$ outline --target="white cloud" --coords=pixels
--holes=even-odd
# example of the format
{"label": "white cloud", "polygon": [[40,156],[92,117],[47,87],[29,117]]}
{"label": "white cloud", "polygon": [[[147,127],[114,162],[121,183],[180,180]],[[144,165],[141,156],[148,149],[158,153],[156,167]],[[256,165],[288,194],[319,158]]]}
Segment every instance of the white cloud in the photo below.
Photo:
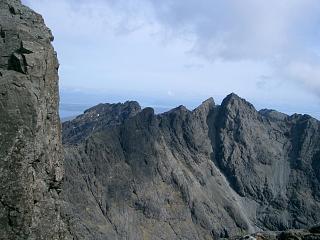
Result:
{"label": "white cloud", "polygon": [[200,101],[212,95],[219,98],[231,92],[236,92],[252,101],[259,99],[262,107],[272,107],[274,102],[291,103],[295,100],[309,106],[315,103],[315,97],[308,96],[311,91],[319,96],[320,90],[319,82],[320,50],[320,29],[317,24],[320,20],[320,2],[316,0],[154,0],[97,0],[93,1],[83,0],[23,0],[30,6],[44,15],[46,22],[53,30],[55,37],[55,45],[59,55],[61,64],[61,86],[66,87],[77,87],[91,91],[98,90],[110,93],[129,93],[155,99],[162,104],[175,100],[182,104],[188,105],[185,101]]}
{"label": "white cloud", "polygon": [[240,1],[234,0],[221,1],[217,0],[205,0],[201,1],[193,0],[164,0],[160,1],[154,0],[148,0],[153,4],[158,20],[170,31],[178,36],[193,36],[194,42],[192,52],[212,61],[219,59],[227,61],[240,61],[244,59],[267,62],[279,75],[277,77],[287,77],[281,80],[290,80],[305,84],[306,88],[311,89],[315,92],[320,92],[319,65],[313,62],[320,62],[319,55],[315,54],[319,51],[320,45],[319,40],[320,2],[315,0],[244,0]]}
{"label": "white cloud", "polygon": [[[227,59],[241,59],[245,58],[256,59],[268,57],[273,58],[275,54],[283,54],[293,46],[301,46],[301,39],[296,34],[302,33],[300,27],[309,24],[309,19],[318,14],[317,8],[320,4],[316,1],[310,0],[271,0],[267,1],[259,0],[241,0],[243,1],[231,0],[222,1],[216,0],[204,0],[200,1],[194,0],[164,0],[160,1],[152,0],[146,0],[153,4],[157,19],[169,29],[176,34],[194,36],[196,48],[201,48],[204,54],[209,55],[204,52],[213,52],[212,58],[221,57]],[[316,29],[316,24],[312,27]]]}
{"label": "white cloud", "polygon": [[304,85],[313,92],[320,96],[320,65],[314,65],[304,62],[291,62],[285,67],[284,72],[287,76],[287,78],[292,79],[294,79],[298,81]]}
{"label": "white cloud", "polygon": [[172,90],[168,90],[167,94],[169,95],[167,96],[173,97],[171,96],[175,96],[175,94]]}

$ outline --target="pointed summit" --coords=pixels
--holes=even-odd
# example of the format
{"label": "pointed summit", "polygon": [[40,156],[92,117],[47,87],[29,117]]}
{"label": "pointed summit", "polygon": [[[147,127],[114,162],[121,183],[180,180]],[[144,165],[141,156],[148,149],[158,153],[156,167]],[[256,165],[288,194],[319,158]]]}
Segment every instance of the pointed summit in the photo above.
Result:
{"label": "pointed summit", "polygon": [[225,97],[225,98],[222,103],[222,106],[224,102],[237,101],[241,101],[245,99],[243,99],[236,94],[232,92],[233,93],[231,93]]}
{"label": "pointed summit", "polygon": [[181,105],[168,111],[163,114],[181,113],[184,112],[189,112],[189,110],[185,107],[187,106]]}
{"label": "pointed summit", "polygon": [[214,107],[215,105],[214,99],[211,97],[207,99],[208,100],[203,101],[201,105],[198,107]]}
{"label": "pointed summit", "polygon": [[207,99],[208,100],[203,101],[201,105],[200,105],[195,109],[194,110],[195,113],[206,113],[206,116],[209,112],[211,112],[209,111],[215,107],[215,103],[213,98],[211,97]]}
{"label": "pointed summit", "polygon": [[223,100],[221,106],[221,111],[225,113],[223,114],[226,116],[231,116],[229,117],[234,118],[237,116],[243,118],[252,118],[252,117],[257,115],[258,113],[252,104],[248,102],[244,99],[239,97],[239,96],[234,93],[231,93]]}
{"label": "pointed summit", "polygon": [[236,94],[235,93],[231,93],[223,100],[221,106],[225,108],[240,108],[238,109],[245,108],[249,108],[255,110],[254,106],[250,103],[244,99],[240,97]]}

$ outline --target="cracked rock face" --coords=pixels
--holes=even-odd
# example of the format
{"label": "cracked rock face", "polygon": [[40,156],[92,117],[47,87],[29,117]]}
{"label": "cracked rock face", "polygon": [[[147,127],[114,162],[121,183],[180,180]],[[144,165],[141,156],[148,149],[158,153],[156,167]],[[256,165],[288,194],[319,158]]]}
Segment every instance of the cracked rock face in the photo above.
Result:
{"label": "cracked rock face", "polygon": [[[293,228],[305,228],[320,221],[320,191],[319,187],[320,137],[320,122],[307,115],[296,115],[290,116],[269,110],[256,111],[252,105],[234,94],[230,94],[219,107],[210,98],[192,112],[181,106],[166,113],[155,115],[152,108],[141,109],[134,103],[128,102],[122,105],[100,105],[91,109],[74,120],[63,124],[63,140],[65,144],[65,158],[66,178],[63,184],[64,217],[70,224],[70,231],[79,239],[216,239],[268,230],[283,230]],[[84,137],[78,134],[82,132],[86,133]]]}
{"label": "cracked rock face", "polygon": [[60,129],[60,122],[58,114],[58,63],[56,54],[51,44],[53,37],[50,31],[45,25],[42,17],[30,9],[22,5],[20,0],[0,0],[0,134],[0,239],[62,239],[66,237],[63,223],[60,216],[59,194],[61,190],[61,182],[63,175],[63,160]]}

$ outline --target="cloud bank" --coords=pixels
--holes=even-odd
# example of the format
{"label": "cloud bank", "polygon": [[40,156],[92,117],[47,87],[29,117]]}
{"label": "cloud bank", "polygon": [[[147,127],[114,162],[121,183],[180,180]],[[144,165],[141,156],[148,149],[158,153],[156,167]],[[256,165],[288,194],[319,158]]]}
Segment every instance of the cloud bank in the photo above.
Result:
{"label": "cloud bank", "polygon": [[[296,100],[302,105],[295,111],[303,111],[303,106],[314,106],[309,112],[317,110],[316,96],[320,97],[320,30],[318,26],[320,21],[320,2],[316,0],[163,0],[97,0],[93,1],[83,0],[22,0],[28,5],[42,13],[56,36],[55,43],[60,56],[62,87],[76,87],[89,89],[97,85],[99,90],[117,93],[127,92],[127,96],[142,96],[146,99],[155,98],[161,99],[161,104],[176,102],[182,103],[190,99],[194,99],[193,104],[203,98],[212,95],[216,98],[233,91],[254,102],[258,98],[262,107],[273,107],[270,101],[286,106]],[[290,107],[282,107],[283,112]],[[82,62],[84,54],[87,60]]]}
{"label": "cloud bank", "polygon": [[188,37],[194,42],[192,52],[212,61],[219,59],[226,61],[237,61],[248,60],[265,62],[273,67],[277,78],[299,82],[307,88],[320,96],[320,60],[319,55],[320,39],[320,2],[315,0],[244,0],[240,1],[234,0],[204,0],[200,1],[194,0],[164,0],[160,1],[154,0],[149,0],[154,10],[157,20],[177,37]]}
{"label": "cloud bank", "polygon": [[245,60],[263,62],[268,64],[274,69],[275,77],[282,81],[296,81],[320,97],[320,40],[320,30],[319,26],[320,20],[320,2],[316,0],[244,0],[240,1],[234,0],[160,0],[99,0],[94,3],[83,1],[73,3],[78,7],[82,5],[82,9],[100,8],[105,14],[100,11],[102,22],[106,23],[105,17],[110,16],[110,12],[117,17],[117,21],[112,24],[118,34],[127,34],[138,29],[144,25],[149,24],[158,30],[160,25],[165,33],[166,39],[181,38],[189,41],[192,45],[189,52],[205,58],[210,61],[220,60],[225,61],[241,61]]}

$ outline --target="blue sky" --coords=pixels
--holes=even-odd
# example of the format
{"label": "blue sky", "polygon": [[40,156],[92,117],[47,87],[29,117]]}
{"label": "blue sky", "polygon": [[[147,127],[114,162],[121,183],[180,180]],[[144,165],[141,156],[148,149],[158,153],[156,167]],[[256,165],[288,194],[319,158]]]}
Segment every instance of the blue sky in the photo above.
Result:
{"label": "blue sky", "polygon": [[137,100],[144,106],[150,106],[165,109],[182,104],[193,108],[212,95],[218,104],[229,92],[234,92],[251,102],[258,108],[271,108],[291,114],[295,112],[309,114],[320,119],[320,2],[316,0],[184,0],[69,0],[23,0],[21,1],[43,15],[47,24],[52,30],[55,37],[54,45],[58,53],[60,64],[60,85],[62,116],[71,115],[99,102],[116,102],[130,100]]}

